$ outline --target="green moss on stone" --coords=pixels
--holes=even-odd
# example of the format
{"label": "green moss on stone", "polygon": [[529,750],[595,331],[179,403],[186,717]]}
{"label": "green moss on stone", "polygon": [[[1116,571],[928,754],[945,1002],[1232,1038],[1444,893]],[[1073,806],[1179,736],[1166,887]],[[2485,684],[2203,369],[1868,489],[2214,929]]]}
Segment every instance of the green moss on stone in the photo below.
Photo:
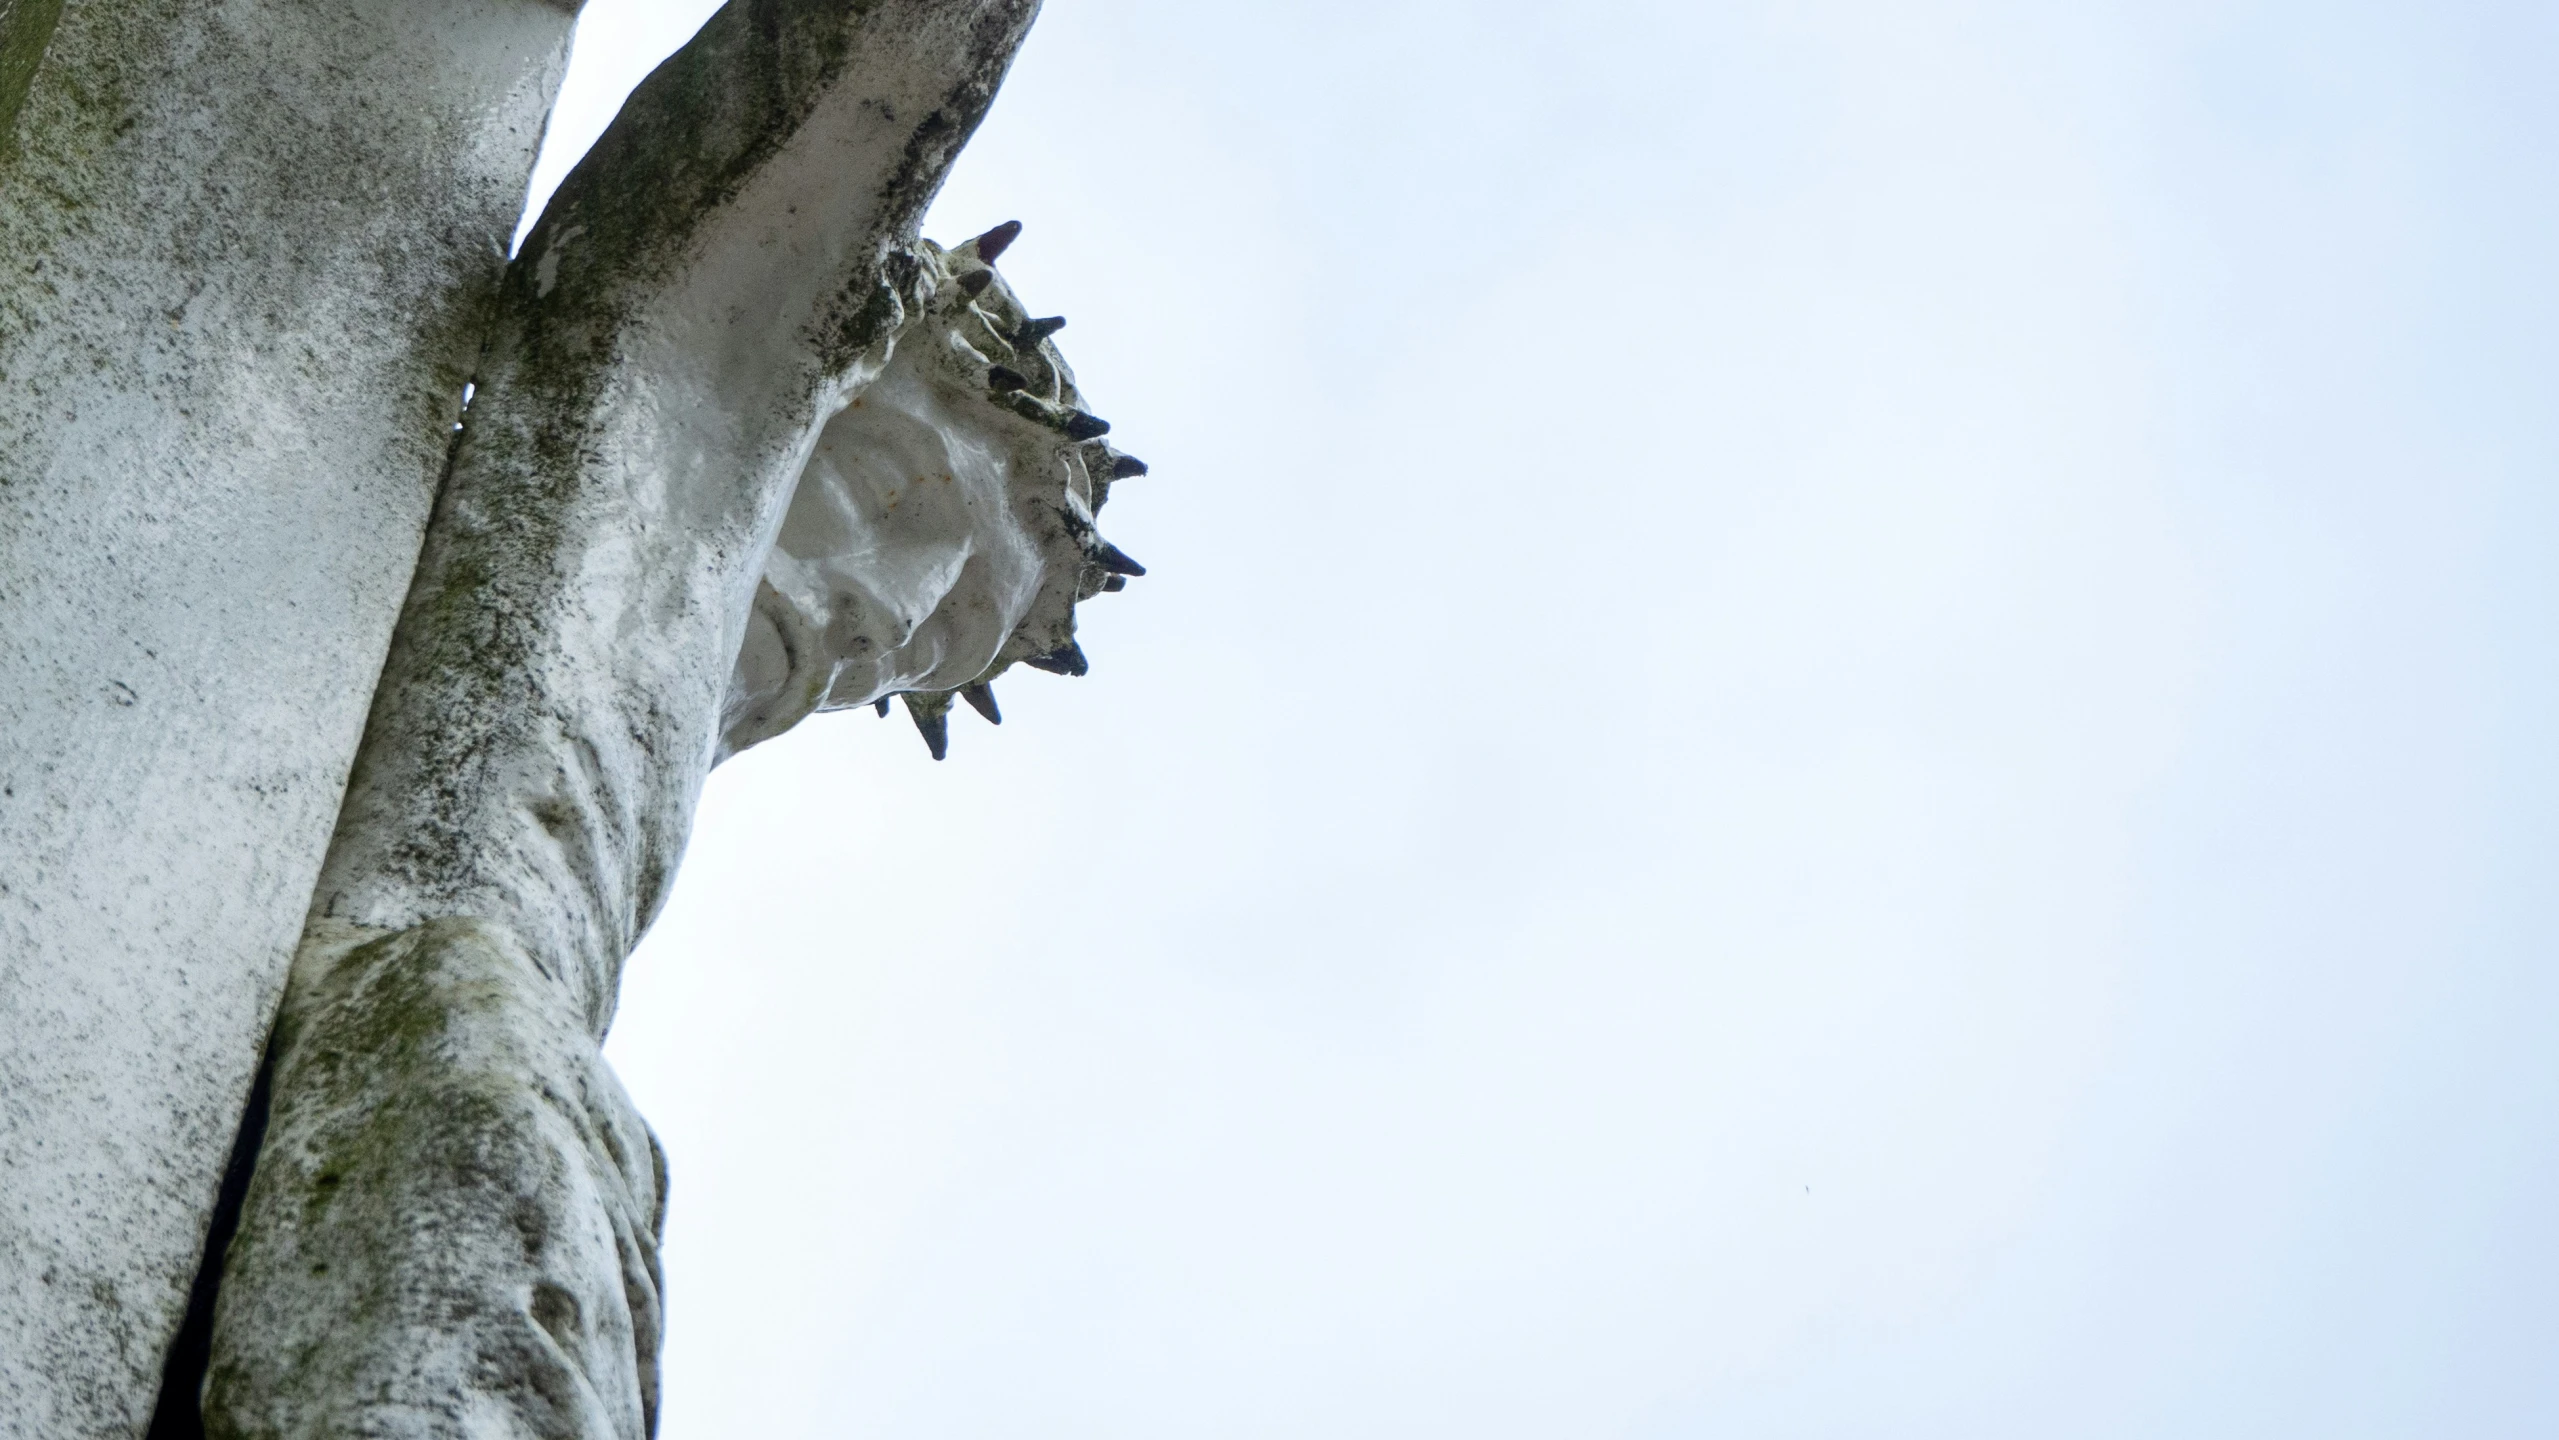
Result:
{"label": "green moss on stone", "polygon": [[63,0],[0,0],[0,155],[14,148],[16,121],[60,15]]}

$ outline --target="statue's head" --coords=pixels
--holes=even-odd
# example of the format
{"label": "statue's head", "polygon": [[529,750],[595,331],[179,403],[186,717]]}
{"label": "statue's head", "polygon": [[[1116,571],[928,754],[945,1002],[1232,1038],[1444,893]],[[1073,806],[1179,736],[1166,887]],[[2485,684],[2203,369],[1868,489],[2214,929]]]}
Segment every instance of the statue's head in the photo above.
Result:
{"label": "statue's head", "polygon": [[920,301],[900,326],[882,369],[826,424],[799,482],[767,564],[732,678],[723,720],[723,757],[778,734],[814,711],[904,700],[937,759],[945,753],[947,713],[955,694],[995,720],[991,681],[1014,663],[1079,675],[1086,665],[1075,640],[1075,605],[1143,570],[1097,534],[1093,521],[1114,481],[1146,470],[1100,438],[1110,427],[1089,414],[1052,336],[1064,321],[1032,317],[992,266],[1020,228],[1011,223],[947,252],[923,243],[908,293]]}

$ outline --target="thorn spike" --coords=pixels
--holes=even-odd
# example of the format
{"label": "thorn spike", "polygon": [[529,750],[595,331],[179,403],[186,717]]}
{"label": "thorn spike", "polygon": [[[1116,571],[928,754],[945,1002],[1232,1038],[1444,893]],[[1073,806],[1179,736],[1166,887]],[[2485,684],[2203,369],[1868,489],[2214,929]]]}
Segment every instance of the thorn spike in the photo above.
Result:
{"label": "thorn spike", "polygon": [[1116,454],[1111,459],[1110,478],[1114,480],[1132,478],[1150,473],[1147,463],[1133,455]]}
{"label": "thorn spike", "polygon": [[1103,582],[1101,588],[1104,592],[1109,593],[1124,591],[1127,587],[1127,576],[1119,574],[1110,574]]}
{"label": "thorn spike", "polygon": [[1077,643],[1070,641],[1058,649],[1043,655],[1030,657],[1022,662],[1049,673],[1081,677],[1089,672],[1089,663]]}
{"label": "thorn spike", "polygon": [[910,713],[934,760],[938,762],[946,759],[948,746],[948,727],[947,708],[910,704]]}
{"label": "thorn spike", "polygon": [[983,294],[990,286],[994,278],[994,272],[990,268],[970,271],[959,276],[956,283],[963,294],[973,300]]}
{"label": "thorn spike", "polygon": [[990,368],[988,375],[989,388],[998,393],[1008,393],[1026,389],[1029,383],[1026,377],[1007,367],[998,365]]}
{"label": "thorn spike", "polygon": [[973,242],[979,259],[990,267],[1021,233],[1022,225],[1017,219],[997,225],[980,236]]}
{"label": "thorn spike", "polygon": [[1014,334],[1013,343],[1017,351],[1027,352],[1033,350],[1044,340],[1066,327],[1067,321],[1062,315],[1042,318],[1027,319]]}
{"label": "thorn spike", "polygon": [[962,699],[991,725],[1001,725],[1002,718],[990,684],[979,683],[963,687],[959,693]]}
{"label": "thorn spike", "polygon": [[880,696],[874,703],[875,712],[879,718],[886,718],[890,710],[890,698],[886,696]]}
{"label": "thorn spike", "polygon": [[1082,441],[1098,438],[1109,433],[1111,427],[1109,422],[1082,410],[1069,410],[1063,429],[1069,440]]}
{"label": "thorn spike", "polygon": [[1114,545],[1096,537],[1092,558],[1106,570],[1116,575],[1131,576],[1142,576],[1147,573],[1145,567]]}

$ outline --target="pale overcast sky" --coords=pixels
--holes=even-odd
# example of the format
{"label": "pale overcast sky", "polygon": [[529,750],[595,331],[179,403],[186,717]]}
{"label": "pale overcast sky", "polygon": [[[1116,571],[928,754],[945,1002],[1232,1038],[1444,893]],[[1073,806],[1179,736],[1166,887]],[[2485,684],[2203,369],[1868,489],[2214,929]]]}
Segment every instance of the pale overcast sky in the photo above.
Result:
{"label": "pale overcast sky", "polygon": [[[2559,765],[2559,224],[2559,8],[2449,4],[1053,0],[928,228],[950,242],[1011,217],[1028,227],[1005,266],[1152,477],[1119,486],[1104,527],[1153,573],[1085,609],[1090,678],[1009,678],[1000,731],[961,713],[940,766],[901,717],[823,716],[717,773],[673,905],[634,961],[610,1053],[672,1157],[666,1440],[1248,1440],[2545,1436],[2559,1432]],[[592,0],[553,149],[563,163],[709,4]]]}

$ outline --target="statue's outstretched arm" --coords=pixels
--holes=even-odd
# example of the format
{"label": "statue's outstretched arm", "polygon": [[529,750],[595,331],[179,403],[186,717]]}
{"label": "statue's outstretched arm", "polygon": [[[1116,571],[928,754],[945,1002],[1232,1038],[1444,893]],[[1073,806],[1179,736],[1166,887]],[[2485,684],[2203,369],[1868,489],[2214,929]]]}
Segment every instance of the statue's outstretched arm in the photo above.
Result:
{"label": "statue's outstretched arm", "polygon": [[663,897],[719,736],[722,701],[765,555],[826,422],[875,377],[933,284],[912,250],[921,214],[986,107],[1037,6],[1034,0],[733,0],[648,80],[553,199],[509,271],[500,316],[395,639],[314,903],[315,916],[388,930],[447,913],[499,917],[542,950],[575,964],[590,1027],[603,1030],[620,961]]}

